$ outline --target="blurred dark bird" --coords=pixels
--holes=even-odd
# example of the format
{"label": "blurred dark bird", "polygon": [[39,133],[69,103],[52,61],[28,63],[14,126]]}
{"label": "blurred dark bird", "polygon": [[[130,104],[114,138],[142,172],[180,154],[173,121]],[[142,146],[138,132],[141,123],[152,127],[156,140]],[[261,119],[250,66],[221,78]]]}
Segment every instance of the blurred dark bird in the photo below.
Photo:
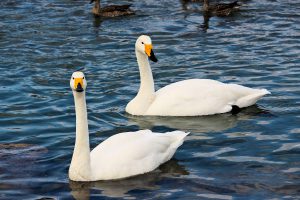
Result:
{"label": "blurred dark bird", "polygon": [[209,0],[204,0],[203,7],[203,11],[210,14],[210,15],[221,16],[228,16],[234,11],[238,9],[240,5],[239,6],[238,1],[235,1],[231,3],[221,3],[209,5]]}
{"label": "blurred dark bird", "polygon": [[203,2],[203,0],[180,0],[180,1],[182,4],[184,10],[188,10],[188,4],[193,3]]}
{"label": "blurred dark bird", "polygon": [[95,16],[100,17],[116,17],[121,16],[130,15],[134,14],[134,11],[130,9],[131,4],[125,5],[112,5],[106,6],[102,8],[101,9],[100,0],[91,0],[90,3],[91,5],[94,1],[95,2],[94,6],[92,10],[92,12]]}
{"label": "blurred dark bird", "polygon": [[200,2],[201,1],[202,2],[204,0],[181,0],[182,3],[189,3],[193,2],[191,3],[196,2]]}

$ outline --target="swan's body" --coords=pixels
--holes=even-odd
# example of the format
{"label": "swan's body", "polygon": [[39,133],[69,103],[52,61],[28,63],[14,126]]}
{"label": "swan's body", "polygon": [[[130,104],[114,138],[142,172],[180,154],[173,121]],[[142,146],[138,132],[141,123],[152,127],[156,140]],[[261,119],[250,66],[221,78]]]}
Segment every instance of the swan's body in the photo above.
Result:
{"label": "swan's body", "polygon": [[176,131],[163,134],[158,133],[154,133],[149,130],[140,130],[142,131],[121,133],[113,136],[109,138],[92,150],[91,155],[91,168],[95,170],[93,176],[98,177],[98,179],[104,180],[128,177],[149,172],[155,169],[163,163],[171,159],[177,149],[182,143],[187,134],[180,131]]}
{"label": "swan's body", "polygon": [[171,159],[178,147],[183,143],[184,139],[188,133],[180,131],[175,131],[162,134],[160,133],[154,133],[149,130],[143,130],[135,132],[130,132],[120,133],[110,137],[101,143],[90,152],[89,141],[85,95],[85,91],[86,83],[82,72],[75,72],[72,77],[70,84],[73,90],[76,114],[76,140],[72,159],[69,171],[69,178],[74,181],[87,181],[106,180],[119,179],[149,172],[155,169],[163,163]]}
{"label": "swan's body", "polygon": [[140,71],[141,83],[139,91],[136,97],[131,101],[130,101],[126,107],[126,112],[127,112],[133,115],[146,115],[169,116],[194,116],[209,115],[229,112],[232,110],[232,106],[237,106],[241,108],[253,105],[263,96],[270,93],[264,89],[254,89],[234,84],[226,84],[218,81],[206,79],[193,79],[177,82],[164,87],[155,92],[154,87],[154,83],[149,62],[146,54],[138,50],[142,40],[145,45],[151,43],[151,39],[147,36],[142,36],[137,40],[136,47],[136,54]]}
{"label": "swan's body", "polygon": [[241,108],[253,105],[261,97],[269,92],[265,90],[253,89],[234,84],[226,84],[216,81],[208,79],[191,79],[174,83],[162,88],[155,93],[156,97],[146,113],[146,115],[161,115],[184,116],[207,115],[230,112],[233,104]]}

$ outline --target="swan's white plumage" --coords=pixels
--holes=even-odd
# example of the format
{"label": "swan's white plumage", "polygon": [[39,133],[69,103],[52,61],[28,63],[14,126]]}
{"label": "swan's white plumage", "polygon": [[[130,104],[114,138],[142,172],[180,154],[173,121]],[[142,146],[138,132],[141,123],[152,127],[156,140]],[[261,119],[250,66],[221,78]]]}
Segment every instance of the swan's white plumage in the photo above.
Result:
{"label": "swan's white plumage", "polygon": [[136,97],[127,104],[125,111],[133,115],[147,115],[170,116],[194,116],[209,115],[228,112],[232,110],[232,106],[235,105],[241,108],[253,105],[263,96],[271,93],[264,89],[254,89],[234,84],[226,84],[218,81],[207,79],[191,79],[178,82],[168,85],[155,92],[154,89],[154,83],[151,69],[145,49],[145,45],[151,44],[151,40],[149,36],[141,35],[136,42],[136,55],[139,67],[141,83],[139,91]]}
{"label": "swan's white plumage", "polygon": [[212,80],[206,79],[191,79],[174,83],[166,86],[158,90],[155,94],[155,98],[145,113],[146,115],[175,116],[186,116],[209,115],[228,112],[232,110],[232,105],[236,105],[241,108],[253,105],[262,96],[270,93],[264,89],[254,89],[234,84],[227,84]]}
{"label": "swan's white plumage", "polygon": [[91,153],[91,168],[93,172],[93,177],[97,177],[98,180],[105,180],[118,179],[145,173],[153,170],[163,163],[171,159],[178,147],[182,144],[187,133],[176,131],[163,134],[159,133],[154,133],[149,130],[140,130],[142,131],[120,133],[109,138],[97,146]]}
{"label": "swan's white plumage", "polygon": [[165,133],[154,133],[149,130],[143,130],[135,132],[127,132],[114,135],[105,140],[90,152],[88,126],[85,96],[86,80],[82,72],[74,72],[70,82],[74,97],[76,114],[76,140],[72,159],[69,170],[69,178],[74,181],[87,181],[108,180],[119,179],[149,172],[155,169],[163,163],[171,159],[177,149],[183,142],[188,133],[180,131],[176,131]]}

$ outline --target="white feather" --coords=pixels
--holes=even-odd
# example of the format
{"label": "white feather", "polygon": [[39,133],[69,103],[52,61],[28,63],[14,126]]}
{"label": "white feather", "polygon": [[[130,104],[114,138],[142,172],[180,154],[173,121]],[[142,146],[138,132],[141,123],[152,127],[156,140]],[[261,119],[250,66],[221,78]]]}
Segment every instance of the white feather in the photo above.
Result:
{"label": "white feather", "polygon": [[99,180],[104,180],[119,179],[149,172],[155,169],[163,163],[171,159],[178,147],[182,144],[187,133],[176,131],[163,134],[161,133],[154,133],[149,130],[139,130],[141,131],[133,132],[119,133],[109,138],[97,146],[91,153],[91,168],[93,172],[92,176]]}
{"label": "white feather", "polygon": [[228,112],[232,110],[232,105],[236,105],[241,108],[253,105],[260,98],[264,95],[270,93],[264,89],[254,89],[234,84],[225,84],[217,81],[206,79],[191,79],[174,83],[160,89],[155,94],[155,98],[145,113],[146,115],[175,116],[186,116],[209,115]]}

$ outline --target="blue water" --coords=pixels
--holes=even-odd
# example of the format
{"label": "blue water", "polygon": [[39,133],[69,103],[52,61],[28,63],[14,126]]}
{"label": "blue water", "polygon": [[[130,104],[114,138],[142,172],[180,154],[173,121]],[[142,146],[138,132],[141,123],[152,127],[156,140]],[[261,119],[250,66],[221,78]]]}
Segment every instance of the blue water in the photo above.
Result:
{"label": "blue water", "polygon": [[[164,0],[120,1],[116,3],[132,3],[137,13],[135,16],[101,20],[95,19],[90,12],[91,6],[88,1],[76,0],[50,0],[46,1],[28,0],[1,0],[0,5],[0,95],[0,199],[110,199],[114,197],[128,199],[300,199],[300,13],[300,1],[257,0],[249,1],[242,1],[243,5],[240,11],[226,18],[210,18],[208,30],[203,29],[203,19],[200,3],[183,5],[180,1]],[[106,181],[91,183],[78,183],[69,181],[67,173],[72,154],[75,138],[75,118],[73,97],[69,85],[69,79],[74,70],[84,66],[88,83],[87,94],[91,147],[95,146],[106,138],[119,132],[146,129],[162,132],[177,129],[191,132],[186,141],[179,149],[172,160],[151,173],[119,181]],[[265,88],[273,93],[259,101],[257,105],[248,108],[236,115],[226,114],[204,117],[133,117],[124,112],[125,106],[135,95],[139,86],[139,75],[134,50],[134,42],[140,34],[150,34],[159,63],[151,63],[157,89],[173,82],[191,78],[206,78],[258,88]]]}

